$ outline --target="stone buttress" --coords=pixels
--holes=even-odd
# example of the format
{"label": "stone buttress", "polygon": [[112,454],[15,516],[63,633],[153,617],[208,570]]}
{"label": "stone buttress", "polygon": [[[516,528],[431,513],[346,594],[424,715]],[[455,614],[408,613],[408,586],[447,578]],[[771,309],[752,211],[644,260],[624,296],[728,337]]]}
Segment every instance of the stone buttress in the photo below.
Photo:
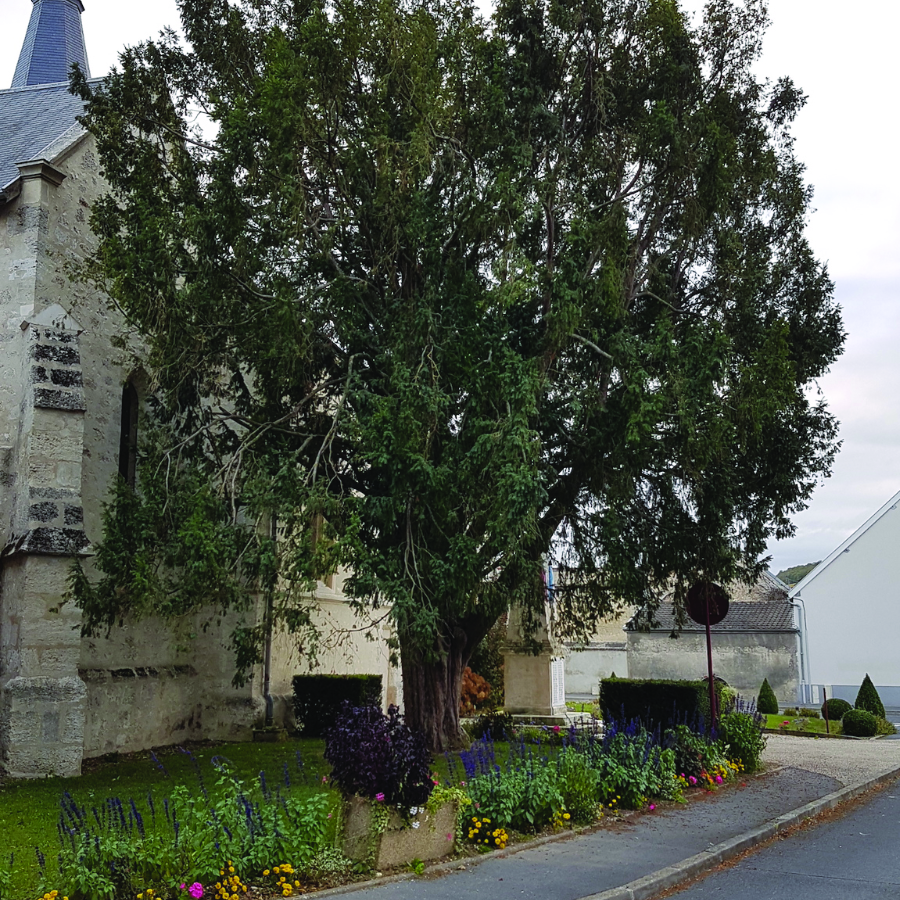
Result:
{"label": "stone buttress", "polygon": [[83,753],[86,688],[77,671],[81,646],[80,611],[63,601],[74,557],[85,553],[89,542],[84,531],[81,492],[84,410],[79,336],[82,328],[56,304],[21,323],[23,399],[19,422],[10,535],[0,561],[0,765],[8,776],[79,775]]}

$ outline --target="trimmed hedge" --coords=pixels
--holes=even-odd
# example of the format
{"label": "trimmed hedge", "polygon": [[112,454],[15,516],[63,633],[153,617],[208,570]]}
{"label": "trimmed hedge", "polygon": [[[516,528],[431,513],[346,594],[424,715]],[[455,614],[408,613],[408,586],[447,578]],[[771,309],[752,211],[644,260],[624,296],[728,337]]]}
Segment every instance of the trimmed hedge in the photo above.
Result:
{"label": "trimmed hedge", "polygon": [[292,680],[295,717],[304,737],[322,737],[333,725],[346,700],[352,707],[381,706],[382,680],[380,675],[297,675]]}
{"label": "trimmed hedge", "polygon": [[757,700],[757,710],[763,714],[778,714],[779,710],[779,706],[775,695],[766,677],[762,683]]}
{"label": "trimmed hedge", "polygon": [[837,721],[841,720],[845,713],[853,708],[851,704],[847,701],[839,698],[829,698],[821,707],[822,718],[826,718],[826,708],[827,710],[827,718],[831,721]]}
{"label": "trimmed hedge", "polygon": [[845,735],[861,737],[871,737],[876,735],[878,731],[878,720],[876,716],[866,710],[858,709],[852,709],[845,713],[842,720],[842,730]]}
{"label": "trimmed hedge", "polygon": [[[665,727],[683,723],[691,723],[700,715],[708,723],[710,716],[708,683],[704,680],[693,681],[681,680],[628,679],[611,678],[600,681],[600,706],[607,718],[632,720],[639,719],[649,730],[658,725]],[[724,712],[728,705],[722,691],[728,686],[716,680],[715,685],[720,712]]]}
{"label": "trimmed hedge", "polygon": [[866,674],[860,688],[854,705],[855,709],[867,711],[871,713],[877,718],[885,718],[885,709],[878,693],[868,674]]}

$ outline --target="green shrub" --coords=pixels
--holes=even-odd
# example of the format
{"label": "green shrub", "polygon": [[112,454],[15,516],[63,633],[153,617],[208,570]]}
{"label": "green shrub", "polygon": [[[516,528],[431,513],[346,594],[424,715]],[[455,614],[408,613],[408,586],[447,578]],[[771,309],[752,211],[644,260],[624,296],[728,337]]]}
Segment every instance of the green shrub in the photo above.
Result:
{"label": "green shrub", "polygon": [[855,709],[868,711],[877,717],[885,718],[885,709],[878,693],[868,674],[866,674],[859,691],[854,705]]}
{"label": "green shrub", "polygon": [[573,747],[562,750],[557,759],[558,781],[565,810],[571,814],[573,824],[589,824],[596,819],[598,803],[598,792],[599,774],[591,765],[587,755]]}
{"label": "green shrub", "polygon": [[763,714],[778,714],[779,708],[777,699],[767,679],[763,680],[757,700],[757,710]]}
{"label": "green shrub", "polygon": [[716,766],[726,763],[726,757],[720,744],[703,735],[692,731],[685,725],[679,725],[667,732],[667,745],[673,749],[676,774],[699,777],[703,771],[712,771]]}
{"label": "green shrub", "polygon": [[326,731],[332,727],[345,701],[354,707],[381,705],[382,680],[380,675],[298,675],[292,680],[295,714],[298,725],[302,727],[303,737],[323,737]]}
{"label": "green shrub", "polygon": [[808,708],[799,708],[799,715],[808,718],[818,719],[820,716],[819,710]]}
{"label": "green shrub", "polygon": [[823,718],[827,718],[831,721],[837,721],[841,720],[844,714],[853,708],[851,704],[845,700],[837,698],[830,698],[821,706],[821,713]]}
{"label": "green shrub", "polygon": [[[650,728],[660,725],[667,727],[678,723],[691,722],[701,715],[707,723],[710,718],[708,685],[705,681],[635,679],[621,679],[612,677],[601,681],[600,704],[607,721],[639,719],[645,727]],[[720,709],[727,707],[722,698],[722,690],[728,686],[717,680],[716,689]]]}
{"label": "green shrub", "polygon": [[852,709],[845,713],[842,720],[842,728],[845,735],[861,737],[867,737],[876,736],[878,729],[878,718],[869,711],[862,709]]}
{"label": "green shrub", "polygon": [[719,721],[719,739],[725,747],[728,758],[742,763],[746,772],[756,771],[759,767],[762,753],[766,745],[766,738],[762,730],[762,722],[759,716],[741,712],[732,712],[721,717]]}
{"label": "green shrub", "polygon": [[472,721],[464,724],[464,729],[473,740],[482,740],[505,741],[510,739],[513,735],[515,723],[512,715],[500,709],[484,713]]}
{"label": "green shrub", "polygon": [[896,734],[897,730],[893,723],[884,718],[879,717],[877,720],[877,735],[889,735]]}

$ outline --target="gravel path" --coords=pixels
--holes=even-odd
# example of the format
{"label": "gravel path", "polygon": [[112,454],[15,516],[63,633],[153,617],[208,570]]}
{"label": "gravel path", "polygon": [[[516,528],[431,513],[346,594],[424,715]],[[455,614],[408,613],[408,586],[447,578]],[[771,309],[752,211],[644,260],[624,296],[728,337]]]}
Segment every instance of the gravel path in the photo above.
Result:
{"label": "gravel path", "polygon": [[858,740],[820,739],[773,734],[769,734],[763,757],[767,767],[788,766],[832,777],[845,785],[857,784],[892,768],[900,768],[900,740]]}

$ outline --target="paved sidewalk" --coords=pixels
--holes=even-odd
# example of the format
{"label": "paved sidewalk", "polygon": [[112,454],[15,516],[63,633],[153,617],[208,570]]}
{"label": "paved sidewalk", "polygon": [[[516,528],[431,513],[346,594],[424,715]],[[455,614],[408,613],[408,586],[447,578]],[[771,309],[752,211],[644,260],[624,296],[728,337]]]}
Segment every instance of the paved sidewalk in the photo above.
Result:
{"label": "paved sidewalk", "polygon": [[[771,822],[849,786],[860,784],[893,769],[900,771],[900,743],[823,740],[771,735],[765,755],[768,773],[717,793],[693,795],[690,803],[610,822],[597,831],[518,850],[514,848],[473,861],[454,862],[422,877],[376,883],[353,890],[354,897],[389,900],[457,900],[461,897],[484,897],[493,900],[578,900],[609,891],[620,897],[649,896],[666,886],[665,878],[677,877],[680,864],[700,854],[687,868],[717,864],[723,857],[721,848],[707,858],[702,855],[719,845],[744,848],[768,836],[764,830]],[[618,888],[640,879],[646,880],[639,890]]]}

